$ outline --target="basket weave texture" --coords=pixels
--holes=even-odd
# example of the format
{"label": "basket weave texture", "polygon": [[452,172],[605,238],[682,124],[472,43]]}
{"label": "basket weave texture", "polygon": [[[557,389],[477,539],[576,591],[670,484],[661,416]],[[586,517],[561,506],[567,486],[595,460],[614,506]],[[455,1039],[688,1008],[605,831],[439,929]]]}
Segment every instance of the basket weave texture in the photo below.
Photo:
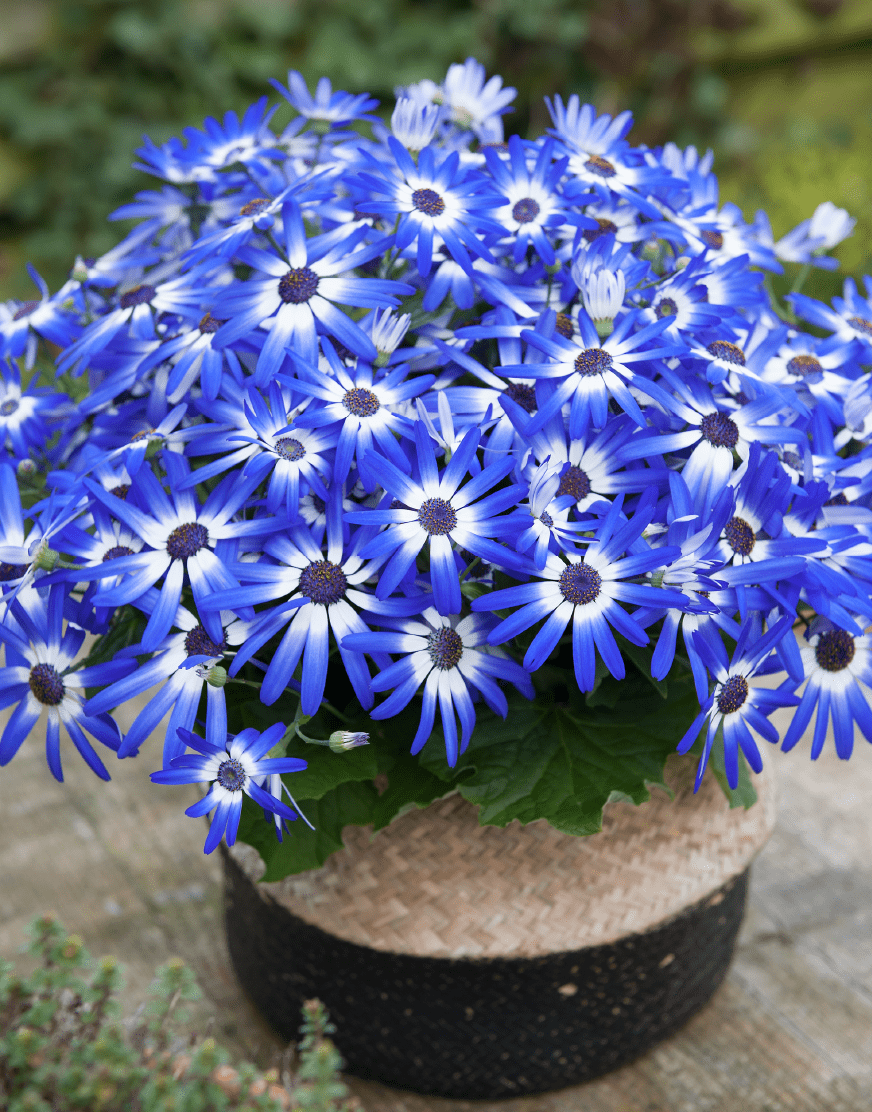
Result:
{"label": "basket weave texture", "polygon": [[[542,820],[524,826],[515,820],[504,828],[478,825],[476,809],[457,794],[402,816],[374,837],[370,828],[347,827],[343,833],[345,848],[331,856],[322,868],[256,887],[262,897],[274,900],[303,920],[349,942],[387,952],[450,958],[533,957],[613,942],[627,935],[648,931],[712,894],[745,870],[771,833],[775,822],[775,790],[771,770],[754,778],[759,800],[751,809],[731,809],[713,777],[707,774],[698,793],[693,793],[694,762],[673,756],[667,764],[666,779],[676,798],[654,787],[644,805],[616,801],[605,808],[602,832],[581,838],[561,833]],[[253,880],[264,872],[258,853],[248,846],[236,846],[232,855]]]}

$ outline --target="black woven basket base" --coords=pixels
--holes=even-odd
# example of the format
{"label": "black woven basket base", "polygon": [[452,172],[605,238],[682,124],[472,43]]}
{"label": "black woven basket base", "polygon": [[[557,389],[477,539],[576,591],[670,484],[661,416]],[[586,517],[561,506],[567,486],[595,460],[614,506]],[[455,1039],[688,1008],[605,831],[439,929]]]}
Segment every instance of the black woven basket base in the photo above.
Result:
{"label": "black woven basket base", "polygon": [[747,896],[748,869],[712,895],[655,929],[607,944],[533,958],[457,959],[423,957],[379,951],[347,942],[301,920],[269,897],[264,898],[232,858],[224,852],[226,926],[231,957],[240,982],[264,1016],[286,1041],[297,1040],[302,1001],[316,996],[323,1001],[336,1028],[335,1041],[351,1074],[425,1094],[459,1098],[497,1098],[552,1090],[597,1077],[630,1061],[676,1030],[707,1002],[727,973]]}

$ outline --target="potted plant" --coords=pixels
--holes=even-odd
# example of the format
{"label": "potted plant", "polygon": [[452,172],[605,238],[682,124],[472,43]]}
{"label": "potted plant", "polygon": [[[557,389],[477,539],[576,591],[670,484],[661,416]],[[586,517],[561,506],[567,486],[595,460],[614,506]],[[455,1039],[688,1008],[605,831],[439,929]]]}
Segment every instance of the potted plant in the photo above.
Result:
{"label": "potted plant", "polygon": [[[742,910],[748,864],[772,825],[771,791],[752,809],[763,761],[754,735],[791,750],[816,715],[810,755],[819,755],[831,719],[840,756],[850,756],[855,723],[869,739],[869,502],[872,306],[849,279],[831,308],[798,292],[809,268],[836,266],[825,252],[852,231],[852,220],[828,203],[777,243],[762,212],[749,225],[734,205],[720,206],[710,153],[629,145],[630,113],[602,117],[575,97],[547,101],[554,127],[533,141],[502,135],[513,92],[471,59],[400,93],[389,121],[368,96],[307,87],[298,73],[277,89],[295,117],[276,129],[266,99],[158,147],[146,139],[138,165],[164,182],[112,215],[138,223],[104,258],[77,259],[65,286],[7,310],[2,325],[2,691],[11,715],[0,742],[5,766],[46,711],[48,765],[59,780],[69,740],[100,777],[110,778],[98,748],[133,757],[169,712],[158,784],[202,783],[208,790],[188,814],[212,816],[205,851],[242,841],[258,851],[265,884],[244,852],[226,857],[231,952],[246,985],[277,1025],[295,1023],[300,1001],[318,994],[337,1022],[339,1048],[353,1070],[428,1091],[481,1096],[551,1088],[616,1065],[672,1030],[707,999],[725,973]],[[109,712],[139,696],[145,703],[124,737]],[[784,305],[768,283],[786,262],[798,274]],[[768,717],[775,708],[795,708],[783,738]]]}

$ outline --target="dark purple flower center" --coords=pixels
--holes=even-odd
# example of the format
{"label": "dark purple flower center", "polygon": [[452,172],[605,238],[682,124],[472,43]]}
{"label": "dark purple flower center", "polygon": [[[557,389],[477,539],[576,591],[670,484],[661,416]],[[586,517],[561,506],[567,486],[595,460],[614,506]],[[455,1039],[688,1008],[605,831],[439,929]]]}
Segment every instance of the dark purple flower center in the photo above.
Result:
{"label": "dark purple flower center", "polygon": [[211,312],[207,312],[203,317],[199,323],[199,331],[203,334],[211,334],[218,331],[225,321],[216,319],[212,316]]}
{"label": "dark purple flower center", "polygon": [[818,359],[810,355],[804,354],[792,357],[787,364],[786,368],[789,373],[798,377],[803,377],[811,374],[820,372],[822,367]]}
{"label": "dark purple flower center", "polygon": [[823,504],[827,506],[844,506],[849,505],[848,499],[844,492],[840,491]]}
{"label": "dark purple flower center", "polygon": [[347,391],[342,399],[345,407],[352,415],[362,418],[374,416],[380,408],[379,398],[371,390],[364,388],[354,388]]}
{"label": "dark purple flower center", "polygon": [[133,288],[122,294],[119,300],[120,308],[125,309],[135,307],[144,304],[150,303],[156,294],[156,290],[154,286],[147,284],[142,284]]}
{"label": "dark purple flower center", "polygon": [[540,211],[540,205],[533,199],[528,197],[520,200],[513,206],[512,213],[513,219],[519,223],[527,223],[533,221]]}
{"label": "dark purple flower center", "polygon": [[542,523],[548,528],[552,528],[554,523],[552,516],[545,511],[540,515],[539,520]]}
{"label": "dark purple flower center", "polygon": [[855,653],[855,645],[854,638],[846,631],[835,629],[823,633],[819,638],[815,651],[815,657],[818,665],[826,671],[835,672],[845,669],[853,660]]}
{"label": "dark purple flower center", "polygon": [[574,327],[572,319],[568,314],[562,313],[557,313],[556,316],[555,330],[558,334],[567,339],[571,339],[574,334]]}
{"label": "dark purple flower center", "polygon": [[7,582],[23,577],[27,570],[27,565],[17,565],[4,562],[0,562],[0,582]]}
{"label": "dark purple flower center", "polygon": [[316,494],[312,494],[311,498],[312,500],[312,505],[318,514],[323,514],[326,509],[326,501]]}
{"label": "dark purple flower center", "polygon": [[517,404],[529,414],[535,412],[537,405],[535,391],[533,387],[525,384],[511,383],[503,392],[503,394]]}
{"label": "dark purple flower center", "polygon": [[847,323],[852,326],[855,330],[860,332],[868,336],[872,336],[872,321],[864,318],[856,317],[849,318]]}
{"label": "dark purple flower center", "polygon": [[711,343],[707,346],[707,350],[713,357],[734,365],[745,366],[745,355],[743,349],[737,345],[727,341],[718,340]]}
{"label": "dark purple flower center", "polygon": [[23,303],[13,315],[13,321],[18,321],[27,317],[38,308],[40,302],[32,300]]}
{"label": "dark purple flower center", "polygon": [[221,763],[218,769],[216,777],[217,783],[226,790],[232,792],[242,791],[246,782],[246,773],[240,761],[234,757]]}
{"label": "dark purple flower center", "polygon": [[613,164],[606,159],[599,155],[592,154],[584,164],[585,168],[590,172],[600,177],[607,178],[615,176],[616,170]]}
{"label": "dark purple flower center", "polygon": [[723,236],[720,232],[712,230],[701,230],[700,237],[705,244],[709,247],[718,250],[722,248],[724,240]]}
{"label": "dark purple flower center", "polygon": [[799,455],[792,451],[788,450],[783,452],[783,462],[788,466],[797,471],[803,471],[803,462]]}
{"label": "dark purple flower center", "polygon": [[309,564],[303,571],[300,578],[300,591],[314,603],[329,605],[337,602],[344,597],[347,587],[347,580],[342,568],[326,560],[321,560]]}
{"label": "dark purple flower center", "polygon": [[582,230],[582,235],[588,242],[592,242],[604,235],[617,233],[618,229],[617,225],[608,219],[602,218],[596,218],[597,228],[591,229],[590,228]]}
{"label": "dark purple flower center", "polygon": [[8,417],[17,411],[20,403],[17,399],[9,398],[0,405],[0,416]]}
{"label": "dark purple flower center", "polygon": [[744,519],[736,516],[730,519],[724,530],[725,539],[736,554],[743,556],[749,556],[755,545],[756,538],[753,529]]}
{"label": "dark purple flower center", "polygon": [[437,217],[444,212],[445,206],[443,199],[438,193],[431,189],[427,188],[423,188],[413,192],[412,197],[412,203],[417,210],[433,218]]}
{"label": "dark purple flower center", "polygon": [[739,429],[735,422],[724,413],[718,412],[704,415],[700,424],[701,435],[711,444],[718,447],[724,447],[730,449],[734,448],[739,438]]}
{"label": "dark purple flower center", "polygon": [[305,455],[305,448],[299,440],[289,437],[283,437],[275,442],[275,452],[282,458],[286,460],[295,462],[301,460]]}
{"label": "dark purple flower center", "polygon": [[590,376],[596,374],[602,374],[612,366],[612,356],[602,348],[588,348],[581,352],[575,359],[575,369],[581,376]]}
{"label": "dark purple flower center", "polygon": [[434,666],[442,670],[446,670],[456,667],[463,654],[463,645],[461,637],[451,628],[443,628],[428,635],[428,651]]}
{"label": "dark purple flower center", "polygon": [[418,512],[419,523],[429,535],[446,535],[457,526],[457,517],[455,511],[448,501],[438,498],[431,498],[423,502]]}
{"label": "dark purple flower center", "polygon": [[723,685],[717,697],[718,710],[725,715],[737,711],[746,701],[749,691],[748,682],[744,676],[731,676]]}
{"label": "dark purple flower center", "polygon": [[186,559],[191,557],[208,544],[209,539],[207,530],[201,523],[187,523],[179,526],[171,532],[167,540],[166,549],[173,559]]}
{"label": "dark purple flower center", "polygon": [[304,267],[290,270],[279,282],[279,296],[284,303],[300,304],[308,301],[316,292],[319,282],[318,276],[309,267]]}
{"label": "dark purple flower center", "polygon": [[582,562],[570,565],[562,573],[558,584],[565,600],[575,605],[586,605],[596,600],[601,590],[601,577],[596,570]]}
{"label": "dark purple flower center", "polygon": [[120,484],[115,487],[110,489],[108,493],[122,500],[126,500],[127,495],[130,489],[130,484]]}
{"label": "dark purple flower center", "polygon": [[197,625],[186,634],[184,642],[187,657],[194,656],[221,657],[227,649],[226,640],[222,639],[221,644],[216,644],[201,625]]}
{"label": "dark purple flower center", "polygon": [[39,702],[47,706],[56,706],[64,700],[65,690],[63,680],[53,665],[43,663],[35,666],[31,669],[29,679],[29,686],[32,693]]}
{"label": "dark purple flower center", "polygon": [[107,550],[102,557],[102,562],[104,562],[127,556],[134,554],[132,549],[126,546],[118,545]]}
{"label": "dark purple flower center", "polygon": [[255,216],[264,211],[271,203],[269,198],[256,198],[246,203],[240,210],[240,215],[244,217]]}
{"label": "dark purple flower center", "polygon": [[669,298],[662,298],[658,303],[656,307],[656,314],[659,319],[663,319],[664,317],[676,315],[678,310],[676,302]]}
{"label": "dark purple flower center", "polygon": [[587,473],[575,465],[570,465],[561,477],[555,496],[571,495],[577,503],[589,495],[591,490],[591,484]]}

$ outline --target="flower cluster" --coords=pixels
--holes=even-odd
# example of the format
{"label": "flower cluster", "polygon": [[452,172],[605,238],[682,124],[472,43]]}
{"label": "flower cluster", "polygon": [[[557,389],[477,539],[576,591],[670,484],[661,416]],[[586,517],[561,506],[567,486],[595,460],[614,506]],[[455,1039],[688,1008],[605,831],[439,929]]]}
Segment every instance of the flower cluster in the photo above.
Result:
{"label": "flower cluster", "polygon": [[[824,253],[852,230],[847,215],[829,204],[777,243],[762,213],[750,224],[732,204],[720,205],[710,160],[693,150],[631,146],[628,112],[613,119],[572,98],[547,102],[554,127],[535,142],[502,135],[513,92],[470,59],[445,78],[402,89],[390,120],[371,115],[376,102],[319,84],[313,95],[295,72],[277,89],[296,112],[290,126],[274,131],[265,102],[139,153],[142,167],[165,183],[115,214],[138,225],[104,258],[78,261],[60,292],[6,307],[0,319],[0,429],[2,706],[15,708],[0,740],[0,765],[8,762],[45,709],[50,767],[61,778],[60,725],[99,776],[109,775],[85,733],[122,756],[132,755],[170,710],[160,783],[213,783],[194,815],[217,808],[206,849],[235,836],[243,793],[260,805],[278,830],[296,812],[281,800],[282,777],[304,766],[274,746],[312,715],[353,715],[355,724],[415,714],[405,745],[417,754],[439,725],[449,766],[468,748],[483,706],[505,718],[511,701],[535,699],[538,670],[557,662],[580,694],[641,665],[655,682],[682,671],[693,680],[701,708],[677,748],[701,747],[700,778],[715,746],[734,788],[743,758],[760,771],[756,735],[777,743],[772,710],[797,707],[782,744],[789,749],[817,712],[812,756],[818,756],[831,717],[840,756],[849,756],[855,723],[871,741],[869,623],[872,619],[872,291],[850,283],[830,307],[797,292],[780,306],[766,282],[783,264],[833,265]],[[239,683],[256,688],[267,729],[228,734],[227,694]],[[125,738],[107,712],[154,689]],[[784,673],[780,687],[759,687],[755,676]],[[83,668],[85,634],[99,640]]]}

